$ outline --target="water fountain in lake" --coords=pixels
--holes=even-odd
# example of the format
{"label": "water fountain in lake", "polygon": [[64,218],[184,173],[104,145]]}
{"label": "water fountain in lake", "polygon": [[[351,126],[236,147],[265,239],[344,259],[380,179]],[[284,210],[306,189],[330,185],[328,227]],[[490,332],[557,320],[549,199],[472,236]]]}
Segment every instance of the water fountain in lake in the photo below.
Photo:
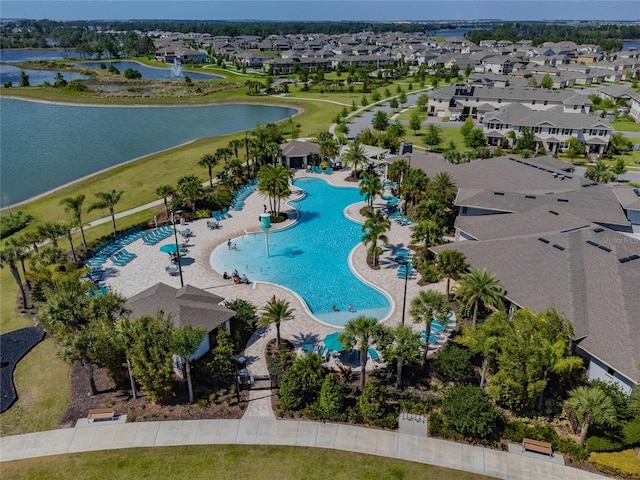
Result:
{"label": "water fountain in lake", "polygon": [[171,66],[170,73],[171,77],[182,77],[183,75],[183,69],[181,65],[176,58],[173,63],[172,68]]}

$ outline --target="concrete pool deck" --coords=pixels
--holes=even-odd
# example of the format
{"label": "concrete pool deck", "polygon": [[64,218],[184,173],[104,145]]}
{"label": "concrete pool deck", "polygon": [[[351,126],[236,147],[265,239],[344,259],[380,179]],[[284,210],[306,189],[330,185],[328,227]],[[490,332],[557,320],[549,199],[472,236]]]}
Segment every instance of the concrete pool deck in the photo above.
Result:
{"label": "concrete pool deck", "polygon": [[[240,211],[231,211],[232,217],[220,222],[221,228],[210,230],[206,226],[207,218],[176,226],[179,231],[189,227],[193,234],[190,243],[189,252],[182,261],[184,283],[200,288],[230,300],[239,298],[250,301],[260,309],[275,295],[290,302],[295,311],[295,319],[281,323],[281,337],[289,339],[297,349],[305,344],[320,342],[327,334],[337,331],[338,327],[320,323],[308,312],[298,296],[289,290],[272,284],[257,282],[247,285],[235,284],[212,270],[209,264],[209,255],[214,248],[238,236],[260,231],[258,218],[266,201],[257,191],[246,199],[244,208]],[[170,264],[168,255],[159,251],[160,245],[175,242],[172,236],[154,246],[146,245],[139,239],[125,248],[138,256],[124,267],[119,267],[108,262],[104,265],[108,273],[105,283],[108,287],[128,298],[160,282],[179,288],[180,280],[178,276],[169,276],[164,269]],[[404,280],[396,277],[397,263],[393,261],[393,253],[396,248],[405,247],[410,243],[411,228],[391,221],[391,229],[387,234],[391,248],[385,248],[380,259],[381,269],[373,270],[366,264],[366,247],[361,244],[356,247],[351,257],[353,270],[368,282],[385,291],[392,300],[391,314],[384,324],[390,327],[401,323],[404,286]],[[244,350],[249,369],[255,376],[268,374],[266,363],[262,357],[266,343],[275,336],[275,328],[258,329]],[[410,301],[423,289],[435,289],[444,293],[446,281],[423,287],[418,286],[416,277],[408,279],[405,323],[419,331],[424,325],[414,325],[409,314]],[[349,171],[338,171],[330,175],[299,172],[296,177],[321,178],[336,186],[356,187],[358,183],[345,181]],[[346,210],[346,215],[357,221],[364,221],[359,212],[363,202],[349,206]],[[242,251],[233,251],[229,254],[239,255],[238,272],[243,275]],[[296,221],[289,220],[273,228],[284,228]],[[294,192],[289,200],[295,201],[301,196]],[[380,207],[385,203],[378,198],[375,206]],[[282,211],[294,210],[287,206]],[[373,362],[369,362],[369,367],[373,369]]]}

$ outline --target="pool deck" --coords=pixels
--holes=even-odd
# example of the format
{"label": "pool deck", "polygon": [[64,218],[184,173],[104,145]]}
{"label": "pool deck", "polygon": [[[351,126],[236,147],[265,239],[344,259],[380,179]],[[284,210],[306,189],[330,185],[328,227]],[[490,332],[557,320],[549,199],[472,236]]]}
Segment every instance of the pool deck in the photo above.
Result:
{"label": "pool deck", "polygon": [[[287,300],[295,310],[295,319],[281,323],[281,336],[291,341],[297,349],[305,344],[321,342],[325,335],[334,332],[340,328],[321,323],[311,316],[297,295],[285,288],[261,282],[244,285],[235,284],[212,270],[209,264],[209,256],[214,248],[235,237],[260,230],[258,219],[267,200],[255,191],[246,200],[243,211],[230,211],[232,218],[221,221],[221,228],[213,230],[207,229],[207,219],[202,219],[177,226],[178,231],[188,228],[193,232],[188,253],[182,261],[184,283],[200,288],[230,300],[238,298],[250,301],[260,309],[275,295],[279,298]],[[170,264],[168,255],[159,251],[159,246],[175,241],[172,236],[157,245],[149,246],[138,240],[125,248],[138,256],[124,267],[115,266],[109,261],[105,264],[108,274],[104,284],[128,298],[160,282],[180,288],[180,277],[166,274],[165,268]],[[404,280],[396,277],[397,263],[393,261],[393,251],[397,248],[408,247],[412,227],[399,225],[392,221],[390,230],[387,235],[390,247],[385,247],[380,259],[381,269],[373,270],[366,264],[366,247],[360,243],[351,256],[353,270],[368,282],[384,290],[392,300],[391,314],[383,323],[389,327],[401,323],[404,286]],[[271,338],[275,338],[275,328],[258,329],[249,342],[245,351],[249,370],[255,375],[264,375],[268,373],[266,363],[263,358],[264,347]],[[415,326],[416,331],[423,329],[423,324],[414,325],[408,312],[411,300],[423,289],[435,289],[444,293],[447,281],[423,287],[417,285],[418,276],[408,279],[405,324]],[[330,175],[299,172],[296,177],[318,177],[336,186],[358,186],[355,182],[346,182],[349,171],[337,171]],[[364,203],[350,205],[346,210],[346,215],[361,223],[363,219],[359,212]],[[296,220],[289,220],[272,228],[284,228]],[[290,200],[294,201],[301,196],[294,189]],[[384,203],[379,197],[374,205],[381,207]],[[242,276],[243,261],[239,261],[238,270]],[[369,362],[368,368],[374,368],[374,362]],[[233,251],[229,254],[242,253]]]}

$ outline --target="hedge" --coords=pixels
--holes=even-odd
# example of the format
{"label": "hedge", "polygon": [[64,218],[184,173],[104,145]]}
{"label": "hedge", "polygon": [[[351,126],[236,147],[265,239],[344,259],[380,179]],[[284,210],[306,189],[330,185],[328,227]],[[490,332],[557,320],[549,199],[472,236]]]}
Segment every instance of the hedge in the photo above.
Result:
{"label": "hedge", "polygon": [[611,453],[591,453],[589,460],[597,469],[604,473],[627,479],[637,480],[640,479],[640,459],[634,450],[624,450],[626,451]]}

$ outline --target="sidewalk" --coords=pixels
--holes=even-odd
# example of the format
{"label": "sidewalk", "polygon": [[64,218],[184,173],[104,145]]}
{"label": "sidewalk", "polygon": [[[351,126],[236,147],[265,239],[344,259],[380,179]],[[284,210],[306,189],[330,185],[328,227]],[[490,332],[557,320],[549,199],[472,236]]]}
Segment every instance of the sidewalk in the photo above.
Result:
{"label": "sidewalk", "polygon": [[64,429],[0,438],[1,461],[6,461],[52,455],[112,449],[161,446],[235,444],[301,446],[342,450],[405,460],[455,469],[510,480],[534,479],[577,480],[593,480],[606,478],[599,475],[554,463],[546,460],[442,440],[376,429],[337,424],[287,420],[273,420],[261,418],[245,418],[241,420],[204,420],[130,423],[122,424],[102,424],[89,427]]}

